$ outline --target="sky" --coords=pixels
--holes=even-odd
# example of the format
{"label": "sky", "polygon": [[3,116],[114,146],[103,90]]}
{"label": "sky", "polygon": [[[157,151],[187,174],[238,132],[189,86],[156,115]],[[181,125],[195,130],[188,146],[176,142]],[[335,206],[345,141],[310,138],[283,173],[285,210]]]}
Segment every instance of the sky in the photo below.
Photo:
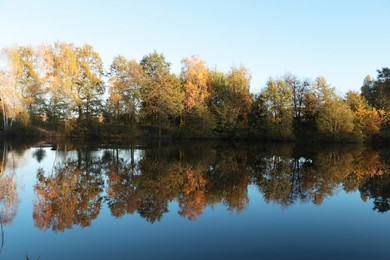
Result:
{"label": "sky", "polygon": [[323,75],[341,96],[349,90],[359,91],[365,75],[376,77],[376,70],[390,65],[390,34],[387,29],[390,24],[390,0],[275,0],[271,1],[227,0],[163,0],[159,1],[79,0],[0,0],[0,49],[17,45],[30,45],[34,46],[44,43],[71,42],[77,45],[91,44],[100,54],[107,69],[114,57],[120,55],[139,61],[143,56],[155,51],[163,53],[167,60],[172,63],[172,72],[179,73],[181,68],[181,60],[194,54],[199,55],[210,68],[228,72],[232,66],[244,65],[252,73],[251,91],[256,94],[264,87],[268,78],[281,76],[289,72],[301,78],[315,78]]}

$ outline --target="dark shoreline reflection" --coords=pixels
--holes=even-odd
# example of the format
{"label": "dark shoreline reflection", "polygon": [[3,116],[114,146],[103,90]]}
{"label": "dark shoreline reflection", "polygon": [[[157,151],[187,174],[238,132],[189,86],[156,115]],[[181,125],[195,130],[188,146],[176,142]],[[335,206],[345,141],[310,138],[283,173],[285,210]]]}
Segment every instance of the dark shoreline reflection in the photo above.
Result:
{"label": "dark shoreline reflection", "polygon": [[[318,149],[290,144],[255,144],[201,143],[142,145],[142,149],[135,145],[122,146],[106,145],[95,146],[59,143],[53,146],[55,153],[55,162],[50,173],[41,168],[37,170],[34,188],[35,195],[33,216],[35,226],[41,230],[64,231],[76,225],[82,227],[90,226],[100,213],[103,204],[107,205],[113,217],[119,218],[125,215],[138,213],[146,222],[154,223],[161,220],[169,210],[169,203],[176,200],[179,207],[177,214],[194,222],[201,218],[206,206],[213,207],[223,204],[230,213],[239,214],[245,210],[249,202],[248,186],[258,188],[265,202],[279,205],[283,208],[290,207],[297,203],[311,203],[315,205],[321,205],[325,199],[332,196],[341,190],[348,192],[359,191],[363,201],[372,200],[374,211],[383,212],[390,210],[390,171],[388,155],[383,151],[377,151],[365,146],[323,146]],[[32,156],[38,161],[45,157],[45,152],[38,150]],[[1,189],[0,204],[4,209],[4,193]]]}

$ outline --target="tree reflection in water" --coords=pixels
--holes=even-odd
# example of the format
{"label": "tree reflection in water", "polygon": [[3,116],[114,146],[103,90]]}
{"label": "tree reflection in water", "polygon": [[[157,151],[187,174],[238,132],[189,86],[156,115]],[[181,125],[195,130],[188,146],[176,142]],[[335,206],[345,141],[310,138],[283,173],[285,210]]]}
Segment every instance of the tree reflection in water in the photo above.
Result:
{"label": "tree reflection in water", "polygon": [[74,224],[83,227],[89,226],[94,219],[98,216],[100,211],[104,184],[101,163],[101,159],[94,155],[96,153],[86,150],[82,151],[79,149],[68,153],[65,158],[54,165],[53,172],[47,177],[42,169],[38,169],[37,176],[37,182],[35,186],[36,200],[33,214],[35,226],[42,230],[50,228],[54,231],[61,231],[72,228]]}
{"label": "tree reflection in water", "polygon": [[285,208],[300,202],[320,205],[327,198],[342,190],[349,192],[360,191],[363,199],[373,199],[374,209],[380,212],[384,212],[390,209],[390,179],[389,164],[385,155],[366,147],[324,147],[320,150],[312,150],[291,145],[252,145],[244,144],[232,146],[218,144],[204,144],[177,146],[162,146],[140,150],[115,148],[91,149],[86,147],[57,145],[58,151],[56,162],[51,173],[45,173],[42,169],[38,169],[35,189],[34,220],[37,227],[43,230],[63,231],[77,225],[82,227],[89,226],[98,215],[103,202],[106,202],[114,217],[137,213],[148,222],[153,223],[162,219],[169,209],[169,203],[175,200],[178,204],[180,216],[194,221],[200,218],[207,206],[225,205],[230,213],[241,214],[249,203],[248,186],[256,187],[262,194],[266,203],[275,203]]}
{"label": "tree reflection in water", "polygon": [[11,145],[4,141],[2,149],[0,148],[0,209],[0,229],[1,234],[0,249],[0,255],[5,243],[5,235],[4,226],[11,224],[13,220],[16,216],[19,203],[18,191],[18,187],[16,181],[16,173],[15,171],[18,166],[18,151],[13,150]]}

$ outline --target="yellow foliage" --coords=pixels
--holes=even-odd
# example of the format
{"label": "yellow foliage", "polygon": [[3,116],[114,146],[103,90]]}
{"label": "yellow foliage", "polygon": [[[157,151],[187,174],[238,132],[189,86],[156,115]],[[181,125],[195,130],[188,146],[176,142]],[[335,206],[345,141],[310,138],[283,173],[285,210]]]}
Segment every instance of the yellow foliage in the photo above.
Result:
{"label": "yellow foliage", "polygon": [[186,109],[190,110],[192,107],[205,104],[206,100],[207,102],[211,96],[210,89],[210,80],[209,71],[205,64],[206,63],[197,56],[198,55],[194,55],[189,58],[186,58],[181,61],[183,65],[181,75],[182,80],[184,83],[183,87],[185,95],[185,101],[184,99]]}

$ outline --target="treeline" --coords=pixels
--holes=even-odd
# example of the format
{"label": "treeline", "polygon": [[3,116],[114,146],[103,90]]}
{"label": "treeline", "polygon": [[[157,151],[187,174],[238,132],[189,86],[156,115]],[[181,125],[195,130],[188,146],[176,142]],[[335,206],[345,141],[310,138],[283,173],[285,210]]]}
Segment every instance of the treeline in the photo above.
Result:
{"label": "treeline", "polygon": [[25,46],[3,49],[2,54],[4,65],[0,71],[0,89],[2,124],[4,132],[17,134],[26,133],[25,129],[44,129],[68,135],[87,136],[107,136],[116,137],[148,134],[158,136],[207,138],[212,137],[235,138],[253,138],[283,140],[292,140],[297,138],[354,141],[370,138],[389,139],[390,133],[389,109],[390,105],[390,72],[388,68],[379,69],[377,79],[365,78],[362,88],[362,93],[350,92],[344,97],[339,97],[323,76],[313,80],[300,78],[290,74],[275,78],[269,78],[264,89],[258,94],[250,94],[251,73],[243,66],[233,67],[227,72],[209,69],[203,60],[196,56],[183,59],[181,73],[177,75],[171,72],[170,64],[163,55],[156,52],[146,55],[139,62],[120,56],[115,57],[108,71],[104,71],[103,64],[99,54],[89,45],[79,46],[69,43],[56,43],[52,45],[43,45],[36,47]]}

